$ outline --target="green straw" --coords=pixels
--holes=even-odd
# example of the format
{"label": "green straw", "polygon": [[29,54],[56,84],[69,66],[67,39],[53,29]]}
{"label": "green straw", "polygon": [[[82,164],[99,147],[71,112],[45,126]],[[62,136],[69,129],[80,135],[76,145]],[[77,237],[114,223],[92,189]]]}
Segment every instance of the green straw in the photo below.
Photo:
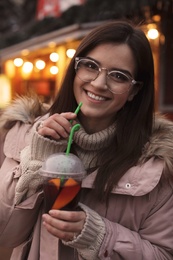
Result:
{"label": "green straw", "polygon": [[67,148],[66,153],[66,155],[69,155],[70,151],[73,138],[74,132],[79,130],[80,126],[80,124],[75,124],[72,128],[70,132],[70,136],[69,136]]}
{"label": "green straw", "polygon": [[[80,102],[78,106],[74,112],[76,115],[77,115],[80,110],[81,106],[82,106],[82,102]],[[70,120],[70,123],[74,122],[72,121],[74,120]]]}
{"label": "green straw", "polygon": [[[80,124],[75,124],[72,128],[70,132],[69,139],[68,138],[68,143],[66,151],[66,155],[69,155],[71,147],[71,146],[73,139],[74,132],[79,130],[80,126]],[[74,113],[77,114],[78,114],[79,111],[82,105],[82,102],[80,102]],[[72,121],[74,120],[70,120],[70,123],[74,122]]]}

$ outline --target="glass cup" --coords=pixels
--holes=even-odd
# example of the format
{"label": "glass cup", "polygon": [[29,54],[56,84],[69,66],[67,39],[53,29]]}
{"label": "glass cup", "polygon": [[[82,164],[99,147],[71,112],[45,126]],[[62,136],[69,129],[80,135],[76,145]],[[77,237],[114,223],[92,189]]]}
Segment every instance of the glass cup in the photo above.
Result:
{"label": "glass cup", "polygon": [[48,157],[46,161],[44,162],[40,171],[40,175],[44,176],[45,180],[43,184],[45,210],[47,212],[52,209],[75,210],[79,201],[81,187],[82,179],[86,176],[86,172],[82,163],[80,159],[75,155],[71,153],[68,154],[64,153],[57,153]]}

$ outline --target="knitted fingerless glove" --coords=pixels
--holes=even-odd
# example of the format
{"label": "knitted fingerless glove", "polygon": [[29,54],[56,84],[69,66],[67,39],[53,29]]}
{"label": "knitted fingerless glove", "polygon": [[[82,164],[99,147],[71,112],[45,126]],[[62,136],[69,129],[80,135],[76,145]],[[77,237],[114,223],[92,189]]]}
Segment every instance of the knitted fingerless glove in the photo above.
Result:
{"label": "knitted fingerless glove", "polygon": [[95,260],[99,259],[98,256],[99,250],[103,240],[105,233],[105,226],[104,222],[99,214],[88,207],[81,203],[79,203],[79,205],[84,212],[85,210],[86,216],[86,221],[84,225],[84,227],[81,233],[73,240],[68,242],[62,241],[64,244],[77,249],[78,253],[82,258],[82,259],[91,260]]}
{"label": "knitted fingerless glove", "polygon": [[18,204],[23,200],[27,198],[36,193],[36,191],[40,188],[43,183],[44,179],[39,173],[41,167],[43,163],[47,158],[50,155],[57,152],[61,152],[64,151],[67,145],[67,141],[66,140],[62,140],[58,142],[45,138],[37,133],[37,131],[35,130],[32,141],[31,146],[28,146],[24,148],[21,152],[20,159],[21,163],[20,164],[21,175],[16,186],[15,197],[15,203]]}

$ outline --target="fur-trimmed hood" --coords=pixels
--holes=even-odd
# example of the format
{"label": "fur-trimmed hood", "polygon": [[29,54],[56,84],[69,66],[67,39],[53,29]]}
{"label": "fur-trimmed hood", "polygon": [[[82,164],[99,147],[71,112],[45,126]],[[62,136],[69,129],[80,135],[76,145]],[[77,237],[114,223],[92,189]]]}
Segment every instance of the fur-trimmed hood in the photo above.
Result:
{"label": "fur-trimmed hood", "polygon": [[[145,162],[152,157],[161,158],[164,162],[164,170],[167,171],[173,175],[173,122],[158,114],[156,114],[155,119],[153,126],[153,133],[149,141],[145,146],[143,150],[143,153],[139,161],[141,163]],[[3,110],[0,116],[0,133],[3,133],[7,131],[18,121],[22,123],[26,123],[33,124],[35,119],[40,116],[44,114],[48,111],[49,105],[43,103],[36,97],[21,97],[14,100],[10,106]]]}
{"label": "fur-trimmed hood", "polygon": [[163,116],[159,114],[155,114],[155,120],[153,126],[153,130],[152,135],[150,138],[149,143],[148,141],[144,147],[143,152],[143,153],[140,159],[140,162],[144,162],[153,157],[161,159],[164,161],[164,171],[170,173],[173,177],[173,122],[167,119]]}
{"label": "fur-trimmed hood", "polygon": [[45,114],[48,110],[50,106],[47,104],[41,102],[36,96],[32,97],[24,96],[22,96],[13,100],[11,104],[3,110],[2,109],[2,114],[0,114],[0,132],[5,132],[12,128],[17,121],[24,123],[33,124],[36,118]]}

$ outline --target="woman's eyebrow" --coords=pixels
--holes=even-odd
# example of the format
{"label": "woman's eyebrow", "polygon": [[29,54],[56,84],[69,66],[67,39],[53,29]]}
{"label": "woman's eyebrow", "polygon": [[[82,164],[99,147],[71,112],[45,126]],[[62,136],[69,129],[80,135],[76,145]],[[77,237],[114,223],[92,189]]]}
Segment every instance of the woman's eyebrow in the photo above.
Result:
{"label": "woman's eyebrow", "polygon": [[89,56],[84,57],[87,58],[95,62],[99,65],[101,65],[100,62]]}
{"label": "woman's eyebrow", "polygon": [[114,68],[109,71],[116,70],[117,70],[133,78],[132,73],[131,75],[130,71],[118,68]]}
{"label": "woman's eyebrow", "polygon": [[[133,78],[132,73],[131,75],[130,71],[115,67],[113,67],[107,70],[110,71],[108,72],[116,70],[117,71],[123,72],[123,73],[128,75]],[[85,57],[95,62],[101,67],[101,63],[97,60],[96,60],[93,58],[89,56],[87,56]]]}

